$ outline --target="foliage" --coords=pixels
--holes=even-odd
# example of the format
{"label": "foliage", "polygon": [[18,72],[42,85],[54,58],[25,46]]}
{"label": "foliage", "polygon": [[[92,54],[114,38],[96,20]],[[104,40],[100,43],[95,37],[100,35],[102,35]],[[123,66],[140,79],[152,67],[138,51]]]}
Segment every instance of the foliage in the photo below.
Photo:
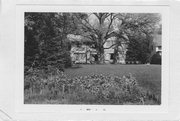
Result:
{"label": "foliage", "polygon": [[149,97],[153,95],[152,94],[139,86],[136,79],[131,75],[120,77],[113,75],[107,75],[99,74],[101,75],[93,74],[86,76],[80,76],[73,78],[69,78],[62,72],[52,67],[48,67],[48,71],[32,70],[29,74],[25,76],[25,101],[27,101],[31,100],[31,102],[34,98],[41,97],[42,100],[60,100],[60,102],[64,99],[68,102],[63,102],[66,103],[70,103],[77,104],[75,103],[84,104],[122,104],[126,103],[143,104],[147,100],[151,100],[153,99]]}
{"label": "foliage", "polygon": [[25,13],[25,25],[24,23],[25,31],[25,65],[27,69],[34,68],[41,68],[46,69],[48,65],[59,67],[62,71],[63,67],[67,67],[71,66],[71,60],[69,50],[69,42],[67,39],[67,35],[75,30],[75,25],[72,21],[72,19],[71,14],[67,13],[43,13],[27,12],[29,13]]}
{"label": "foliage", "polygon": [[153,50],[152,49],[153,44],[152,40],[153,41],[152,37],[143,37],[139,35],[138,37],[130,37],[128,46],[126,54],[126,61],[138,61],[144,64],[144,63],[148,63],[150,60],[151,54]]}

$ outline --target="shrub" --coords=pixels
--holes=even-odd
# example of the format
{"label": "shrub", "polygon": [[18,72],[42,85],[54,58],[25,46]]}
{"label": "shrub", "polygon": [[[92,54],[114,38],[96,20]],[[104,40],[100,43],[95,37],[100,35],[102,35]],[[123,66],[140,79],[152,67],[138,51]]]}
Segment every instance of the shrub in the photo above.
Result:
{"label": "shrub", "polygon": [[161,55],[158,53],[157,53],[153,55],[151,59],[151,62],[149,63],[154,64],[161,64]]}

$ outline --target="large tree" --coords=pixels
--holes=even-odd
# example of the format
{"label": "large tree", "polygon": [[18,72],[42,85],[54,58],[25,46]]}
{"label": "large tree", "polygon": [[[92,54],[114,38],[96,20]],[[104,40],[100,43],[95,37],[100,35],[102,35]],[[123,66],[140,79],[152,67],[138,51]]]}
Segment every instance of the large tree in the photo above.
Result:
{"label": "large tree", "polygon": [[[117,56],[118,47],[118,46],[122,46],[122,44],[128,44],[129,40],[128,37],[130,36],[134,36],[142,34],[147,38],[151,38],[152,35],[155,27],[160,20],[160,18],[159,14],[135,13],[85,13],[74,13],[73,16],[75,21],[78,25],[78,30],[77,34],[83,36],[85,41],[89,41],[93,44],[90,46],[96,49],[98,53],[98,59],[100,63],[104,63],[104,53],[105,49],[108,49],[113,48],[117,51],[114,51],[114,55]],[[114,43],[110,46],[109,47],[105,47],[104,45],[108,40],[113,38]],[[113,58],[116,59],[116,57]]]}
{"label": "large tree", "polygon": [[110,47],[106,47],[104,46],[107,41],[111,38],[114,37],[116,41],[121,40],[121,41],[124,40],[124,41],[128,40],[128,39],[122,31],[119,31],[118,26],[121,22],[119,19],[120,14],[110,13],[91,13],[85,14],[81,13],[77,13],[73,15],[76,21],[77,24],[78,22],[78,33],[76,34],[79,34],[84,37],[83,39],[87,42],[88,40],[91,44],[91,47],[96,49],[98,54],[98,59],[99,63],[103,63],[104,61],[104,50],[107,49],[111,48],[118,44],[122,44],[120,42],[116,42],[112,45]]}

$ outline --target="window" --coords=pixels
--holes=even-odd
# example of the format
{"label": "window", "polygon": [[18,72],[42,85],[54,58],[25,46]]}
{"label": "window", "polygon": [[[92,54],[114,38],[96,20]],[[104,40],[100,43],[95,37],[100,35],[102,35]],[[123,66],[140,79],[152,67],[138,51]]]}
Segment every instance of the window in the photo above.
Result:
{"label": "window", "polygon": [[110,58],[111,60],[114,59],[114,53],[112,53],[111,55],[110,53]]}

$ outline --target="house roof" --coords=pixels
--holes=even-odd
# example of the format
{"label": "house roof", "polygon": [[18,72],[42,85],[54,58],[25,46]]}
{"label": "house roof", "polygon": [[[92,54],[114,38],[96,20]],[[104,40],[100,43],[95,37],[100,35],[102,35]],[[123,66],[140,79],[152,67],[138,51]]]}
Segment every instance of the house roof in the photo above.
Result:
{"label": "house roof", "polygon": [[162,46],[162,35],[158,34],[154,36],[154,41],[153,39],[155,46]]}
{"label": "house roof", "polygon": [[86,51],[90,51],[95,53],[97,51],[95,49],[91,48],[88,46],[82,45],[81,47],[77,47],[75,46],[71,48],[71,52],[76,53],[86,53]]}

